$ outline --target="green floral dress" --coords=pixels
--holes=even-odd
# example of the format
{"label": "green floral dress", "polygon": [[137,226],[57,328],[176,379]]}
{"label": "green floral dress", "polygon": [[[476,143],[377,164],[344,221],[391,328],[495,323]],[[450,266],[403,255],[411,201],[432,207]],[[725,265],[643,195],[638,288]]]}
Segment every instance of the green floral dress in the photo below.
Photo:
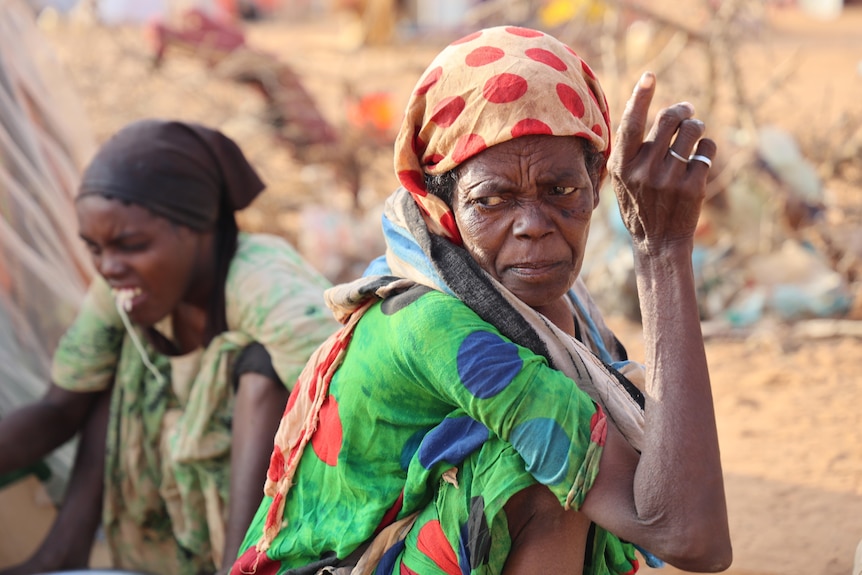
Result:
{"label": "green floral dress", "polygon": [[[229,330],[215,337],[206,348],[178,358],[158,354],[139,331],[138,338],[159,375],[147,368],[141,354],[126,331],[107,284],[99,277],[93,282],[77,318],[62,339],[55,354],[52,373],[55,384],[74,391],[91,392],[113,387],[107,445],[103,525],[116,567],[167,575],[190,575],[217,570],[222,560],[228,506],[232,412],[234,393],[231,377],[233,360],[244,347],[255,340],[265,347],[281,380],[291,388],[311,352],[339,326],[323,302],[323,292],[330,284],[310,267],[288,243],[274,236],[242,234],[226,282],[226,307]],[[156,327],[165,333],[168,326]]]}
{"label": "green floral dress", "polygon": [[[511,342],[455,297],[419,286],[371,307],[357,324],[344,359],[333,376],[320,411],[318,426],[302,455],[285,502],[282,526],[266,553],[256,550],[274,500],[265,496],[231,574],[281,575],[287,573],[314,573],[323,566],[335,566],[363,551],[364,544],[394,522],[402,521],[409,533],[386,552],[373,572],[377,574],[463,575],[500,573],[509,553],[510,541],[503,505],[517,492],[536,483],[546,484],[562,504],[578,509],[596,477],[604,439],[605,417],[601,409],[564,374],[550,367],[545,358]],[[634,548],[596,526],[591,533],[585,574],[623,574],[637,570]]]}

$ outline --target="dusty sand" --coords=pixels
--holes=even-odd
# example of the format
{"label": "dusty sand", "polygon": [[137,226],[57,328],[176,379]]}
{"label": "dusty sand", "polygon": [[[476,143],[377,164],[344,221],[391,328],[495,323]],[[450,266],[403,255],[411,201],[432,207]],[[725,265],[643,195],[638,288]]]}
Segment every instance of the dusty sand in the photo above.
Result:
{"label": "dusty sand", "polygon": [[[847,337],[805,341],[780,326],[766,326],[747,339],[711,339],[707,342],[724,464],[735,560],[728,573],[739,575],[849,575],[854,550],[862,535],[862,375],[862,340]],[[216,124],[237,138],[271,186],[242,222],[247,228],[277,232],[297,240],[302,206],[321,201],[318,189],[328,181],[325,169],[303,170],[269,136],[259,118],[262,102],[246,88],[212,78],[199,62],[180,55],[170,56],[161,71],[150,71],[139,31],[126,29],[108,30],[82,25],[63,24],[46,27],[46,36],[57,47],[99,142],[131,119],[147,116],[173,116]],[[803,138],[826,134],[849,113],[857,122],[862,112],[862,75],[856,70],[862,58],[862,5],[847,6],[839,19],[819,22],[793,9],[770,9],[756,39],[744,45],[743,73],[754,86],[781,62],[793,62],[793,77],[760,113],[763,121],[775,121]],[[349,20],[338,20],[336,27],[317,22],[264,22],[248,27],[249,43],[278,55],[295,67],[331,122],[342,124],[341,98],[344,78],[362,92],[391,89],[399,110],[414,80],[444,41],[436,38],[397,47],[357,49]],[[858,182],[835,180],[829,184],[831,218],[860,222],[861,189]],[[361,200],[370,207],[394,185],[386,150],[370,155],[370,174]],[[642,358],[642,341],[636,325],[619,317],[611,320],[634,358]],[[0,565],[27,552],[28,542],[13,539],[6,519],[0,514],[1,540],[12,544],[0,549]],[[7,489],[0,511],[21,518],[15,503],[32,502],[34,486],[22,483],[11,496]],[[342,191],[326,198],[329,204],[347,204],[351,200]],[[45,527],[52,511],[43,507],[33,531]]]}

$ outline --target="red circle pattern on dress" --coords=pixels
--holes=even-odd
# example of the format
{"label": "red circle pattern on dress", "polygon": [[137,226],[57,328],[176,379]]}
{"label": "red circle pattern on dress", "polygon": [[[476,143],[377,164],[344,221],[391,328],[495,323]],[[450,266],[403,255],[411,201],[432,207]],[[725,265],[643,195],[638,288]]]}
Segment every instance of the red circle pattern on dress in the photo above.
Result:
{"label": "red circle pattern on dress", "polygon": [[461,570],[459,565],[457,556],[452,546],[446,537],[439,520],[431,520],[423,525],[419,531],[417,543],[417,549],[424,554],[436,564],[439,569],[448,575],[461,575]]}
{"label": "red circle pattern on dress", "polygon": [[276,448],[271,455],[269,468],[267,472],[267,479],[273,482],[277,482],[285,475],[285,459],[283,453],[280,449]]}
{"label": "red circle pattern on dress", "polygon": [[321,406],[319,413],[319,421],[318,426],[311,438],[311,445],[316,456],[329,466],[336,466],[338,457],[343,443],[343,428],[341,423],[337,401],[333,395],[328,395]]}

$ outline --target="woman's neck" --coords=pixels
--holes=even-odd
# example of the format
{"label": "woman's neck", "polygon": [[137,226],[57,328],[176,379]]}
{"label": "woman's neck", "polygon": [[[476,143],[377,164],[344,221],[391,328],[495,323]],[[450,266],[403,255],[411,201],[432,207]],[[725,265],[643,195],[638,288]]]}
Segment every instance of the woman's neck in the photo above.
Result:
{"label": "woman's neck", "polygon": [[574,337],[576,333],[573,315],[566,294],[560,298],[546,305],[533,308],[545,317],[560,329],[566,333]]}
{"label": "woman's neck", "polygon": [[173,334],[173,340],[179,354],[185,354],[204,345],[204,341],[208,318],[208,310],[194,305],[181,303],[177,307],[171,317]]}
{"label": "woman's neck", "polygon": [[175,307],[170,316],[172,337],[170,343],[174,354],[186,354],[206,344],[208,323],[211,319],[211,303],[215,293],[215,253],[213,243],[213,234],[202,234],[195,259],[195,266],[185,295]]}
{"label": "woman's neck", "polygon": [[191,281],[180,305],[185,304],[208,311],[215,288],[215,279],[216,258],[214,234],[210,232],[201,234],[195,260],[195,267],[191,276]]}
{"label": "woman's neck", "polygon": [[171,316],[175,342],[186,352],[205,344],[206,332],[211,319],[213,299],[216,295],[216,265],[215,236],[212,232],[201,235],[192,281],[183,300],[178,304]]}
{"label": "woman's neck", "polygon": [[205,337],[208,318],[208,311],[182,302],[174,310],[171,315],[155,326],[150,327],[145,330],[145,334],[150,342],[160,353],[173,356],[184,355],[206,345]]}

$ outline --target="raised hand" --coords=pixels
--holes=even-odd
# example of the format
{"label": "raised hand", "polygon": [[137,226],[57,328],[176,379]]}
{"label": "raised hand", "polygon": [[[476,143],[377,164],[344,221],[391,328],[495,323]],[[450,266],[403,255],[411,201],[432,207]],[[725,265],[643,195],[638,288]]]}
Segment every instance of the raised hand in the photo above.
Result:
{"label": "raised hand", "polygon": [[646,139],[644,135],[649,108],[656,88],[656,77],[647,71],[639,80],[622,116],[609,166],[612,184],[619,203],[622,218],[634,241],[635,248],[649,254],[656,254],[667,248],[680,244],[690,247],[705,195],[707,174],[716,151],[716,144],[703,136],[705,129],[704,123],[694,117],[694,108],[690,103],[682,102],[660,110]]}

